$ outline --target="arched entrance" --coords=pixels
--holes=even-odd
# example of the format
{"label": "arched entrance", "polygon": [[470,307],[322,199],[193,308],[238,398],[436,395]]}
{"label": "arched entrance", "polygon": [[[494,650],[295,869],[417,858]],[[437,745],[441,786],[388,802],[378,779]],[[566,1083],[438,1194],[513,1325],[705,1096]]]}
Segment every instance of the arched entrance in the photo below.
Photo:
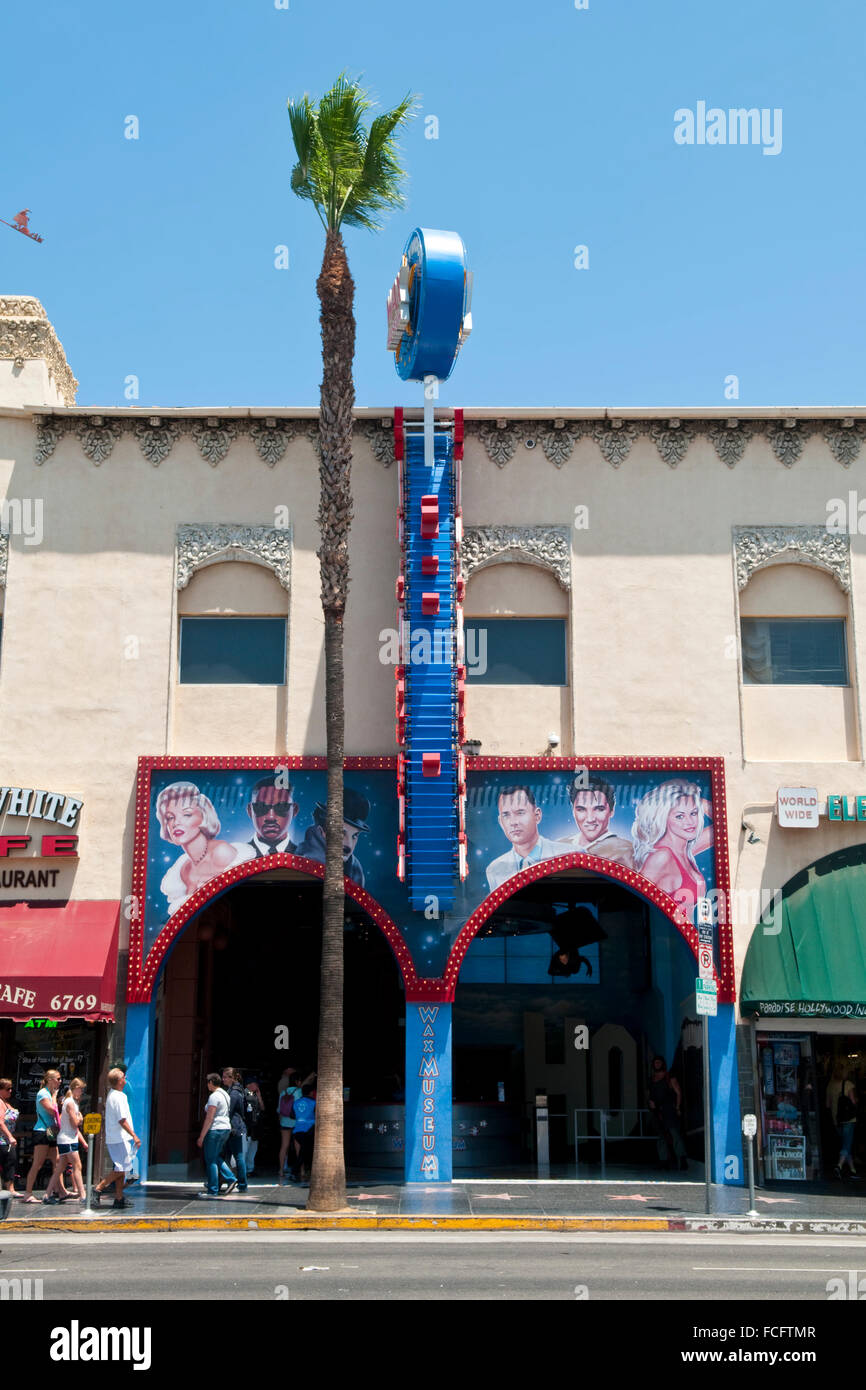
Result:
{"label": "arched entrance", "polygon": [[[545,873],[546,865],[530,871],[530,879],[489,906],[464,948],[453,1004],[454,1176],[548,1175],[559,1177],[703,1176],[702,1056],[694,1002],[695,961],[684,928],[616,875],[578,867]],[[681,1118],[660,1136],[649,1103],[651,1061],[662,1054],[681,1092]]]}
{"label": "arched entrance", "polygon": [[[152,1074],[147,1176],[152,1180],[193,1177],[201,1170],[196,1146],[208,1072],[232,1065],[259,1082],[266,1106],[255,1170],[275,1180],[279,1137],[277,1082],[287,1064],[306,1077],[317,1065],[322,886],[320,876],[260,862],[226,888],[223,884],[189,918],[165,952],[152,996]],[[398,961],[381,928],[358,899],[362,890],[346,897],[344,1018],[347,1158],[350,1165],[402,1166],[402,1112],[399,1105],[404,1063],[404,987]],[[381,1147],[366,1144],[371,1123],[389,1125],[389,1148],[383,1165]]]}

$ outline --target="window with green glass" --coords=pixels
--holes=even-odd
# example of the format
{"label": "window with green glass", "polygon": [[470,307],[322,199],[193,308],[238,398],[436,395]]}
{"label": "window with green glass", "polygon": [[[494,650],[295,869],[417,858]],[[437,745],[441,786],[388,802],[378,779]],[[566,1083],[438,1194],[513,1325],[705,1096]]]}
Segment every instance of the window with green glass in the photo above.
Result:
{"label": "window with green glass", "polygon": [[848,685],[848,674],[845,620],[840,618],[796,618],[772,619],[742,618],[741,626],[744,684],[769,684]]}
{"label": "window with green glass", "polygon": [[246,617],[180,617],[179,678],[182,684],[238,684],[283,685],[286,677],[286,636],[287,622],[285,618]]}
{"label": "window with green glass", "polygon": [[477,684],[508,685],[522,684],[561,686],[567,684],[566,619],[560,618],[467,618],[464,624],[467,679]]}

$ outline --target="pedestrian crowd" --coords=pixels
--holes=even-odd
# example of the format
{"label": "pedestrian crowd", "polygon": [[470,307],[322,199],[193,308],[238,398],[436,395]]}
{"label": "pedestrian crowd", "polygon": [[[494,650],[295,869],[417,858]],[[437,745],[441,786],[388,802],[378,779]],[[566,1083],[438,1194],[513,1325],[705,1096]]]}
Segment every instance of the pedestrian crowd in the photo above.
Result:
{"label": "pedestrian crowd", "polygon": [[[197,1145],[201,1150],[206,1172],[205,1188],[198,1196],[207,1199],[247,1190],[248,1180],[255,1170],[255,1160],[265,1108],[259,1083],[251,1078],[245,1086],[242,1074],[237,1068],[224,1068],[222,1073],[212,1072],[206,1078],[208,1094]],[[281,1186],[288,1180],[300,1183],[309,1180],[314,1139],[316,1099],[314,1072],[299,1082],[296,1068],[286,1066],[278,1084],[277,1111],[280,1126],[279,1181]]]}
{"label": "pedestrian crowd", "polygon": [[[33,1154],[23,1194],[15,1190],[19,1110],[12,1103],[13,1081],[0,1077],[0,1182],[9,1194],[30,1203],[58,1204],[67,1201],[87,1202],[81,1155],[88,1152],[80,1103],[86,1089],[86,1080],[75,1076],[64,1089],[59,1070],[48,1068],[35,1098],[36,1117],[32,1132]],[[198,1195],[209,1199],[235,1191],[244,1192],[253,1173],[266,1106],[257,1079],[251,1078],[245,1083],[238,1068],[227,1067],[206,1077],[208,1094],[198,1141],[206,1173],[205,1190]],[[316,1105],[315,1072],[300,1080],[296,1069],[287,1065],[278,1083],[277,1106],[280,1133],[279,1182],[308,1183],[312,1163]],[[136,1181],[134,1157],[142,1142],[134,1130],[126,1082],[126,1067],[117,1063],[108,1073],[108,1093],[105,1100],[105,1143],[111,1171],[92,1187],[90,1206],[97,1209],[113,1187],[112,1210],[130,1207],[124,1191]],[[35,1183],[47,1161],[53,1166],[43,1197],[34,1194]]]}

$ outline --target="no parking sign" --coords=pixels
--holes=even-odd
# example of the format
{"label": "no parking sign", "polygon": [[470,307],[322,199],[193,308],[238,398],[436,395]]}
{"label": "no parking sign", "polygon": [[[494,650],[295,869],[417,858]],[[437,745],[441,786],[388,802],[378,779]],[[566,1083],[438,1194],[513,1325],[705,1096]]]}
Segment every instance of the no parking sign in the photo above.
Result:
{"label": "no parking sign", "polygon": [[709,944],[699,944],[698,953],[699,977],[703,980],[709,980],[713,979],[713,957],[712,948]]}

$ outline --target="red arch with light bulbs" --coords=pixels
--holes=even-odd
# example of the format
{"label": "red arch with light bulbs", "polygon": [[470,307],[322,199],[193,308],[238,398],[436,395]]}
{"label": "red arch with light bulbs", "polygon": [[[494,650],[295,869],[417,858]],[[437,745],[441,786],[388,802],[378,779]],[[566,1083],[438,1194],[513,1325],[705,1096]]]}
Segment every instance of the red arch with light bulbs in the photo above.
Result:
{"label": "red arch with light bulbs", "polygon": [[[573,869],[583,869],[621,883],[654,904],[673,923],[697,958],[698,937],[696,928],[675,901],[639,873],[596,855],[577,852],[542,861],[511,877],[477,907],[458,934],[451,949],[442,981],[422,980],[423,997],[453,1001],[462,962],[471,943],[489,917],[520,889],[538,880]],[[587,769],[590,773],[619,770],[668,772],[672,775],[704,771],[710,777],[714,832],[713,844],[717,887],[725,904],[730,903],[730,882],[723,758],[677,757],[652,758],[619,756],[578,758],[530,757],[510,758],[479,757],[467,759],[467,771],[541,771]],[[732,926],[729,914],[726,910],[718,928],[720,969],[714,970],[720,1003],[733,1003],[736,998]]]}
{"label": "red arch with light bulbs", "polygon": [[[246,879],[279,868],[294,870],[314,879],[324,880],[324,866],[313,860],[290,854],[278,854],[241,862],[204,884],[170,917],[144,958],[144,927],[142,911],[134,912],[136,905],[144,903],[146,892],[147,847],[151,789],[151,773],[155,770],[258,770],[278,767],[293,770],[327,770],[327,759],[319,757],[268,756],[246,757],[140,757],[138,767],[135,819],[135,836],[127,982],[127,1003],[148,1003],[169,948],[194,916],[229,888]],[[419,985],[409,949],[397,924],[373,897],[354,881],[344,878],[345,893],[367,912],[389,942],[404,981],[407,997]],[[397,760],[393,757],[346,757],[345,770],[396,770]]]}
{"label": "red arch with light bulbs", "polygon": [[[344,879],[345,894],[365,910],[387,939],[402,975],[407,1002],[453,1002],[460,968],[470,944],[488,918],[520,889],[541,879],[579,868],[623,884],[658,907],[682,935],[696,956],[698,941],[696,929],[676,903],[642,875],[596,855],[576,852],[541,862],[517,874],[483,900],[467,920],[454,940],[442,978],[418,977],[409,947],[396,923],[372,896],[349,878]],[[143,959],[143,915],[131,915],[126,999],[131,1003],[148,1002],[168,949],[190,920],[209,903],[239,881],[283,867],[322,881],[324,865],[292,854],[279,854],[238,863],[204,885],[170,918]],[[702,771],[710,775],[713,811],[716,884],[726,904],[730,901],[723,758],[537,757],[510,758],[476,757],[467,759],[467,771],[502,771],[635,770],[667,771],[672,774]],[[248,757],[140,757],[136,797],[132,906],[145,900],[151,772],[158,769],[185,770],[203,769],[256,770],[269,767],[326,771],[326,759],[319,757],[268,756]],[[727,911],[718,928],[720,967],[717,974],[719,1003],[734,1003],[735,989],[732,929]],[[397,770],[396,757],[346,757],[345,770]]]}

